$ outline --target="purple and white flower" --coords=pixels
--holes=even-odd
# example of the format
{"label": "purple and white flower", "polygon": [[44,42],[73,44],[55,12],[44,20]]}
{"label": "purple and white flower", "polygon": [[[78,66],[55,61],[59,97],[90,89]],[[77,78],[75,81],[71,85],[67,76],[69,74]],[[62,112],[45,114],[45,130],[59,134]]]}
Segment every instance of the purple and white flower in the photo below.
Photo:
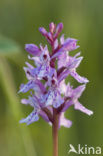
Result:
{"label": "purple and white flower", "polygon": [[[88,115],[92,115],[94,113],[90,110],[89,110],[82,105],[79,101],[79,99],[86,87],[87,82],[89,82],[88,79],[79,75],[76,70],[80,64],[83,58],[83,57],[80,56],[80,52],[73,56],[70,55],[72,51],[80,47],[77,44],[77,39],[70,38],[64,39],[64,34],[60,37],[60,41],[58,38],[63,28],[63,24],[61,23],[60,23],[56,26],[57,25],[52,22],[49,26],[49,33],[45,28],[41,27],[39,29],[40,33],[44,36],[50,45],[51,46],[51,50],[49,52],[47,45],[45,46],[42,45],[38,46],[34,44],[26,44],[25,46],[25,50],[32,56],[28,56],[29,60],[32,60],[34,64],[32,66],[30,63],[26,62],[26,67],[24,67],[24,69],[28,82],[25,84],[20,85],[20,89],[19,93],[25,93],[30,91],[30,96],[28,96],[28,99],[22,99],[21,102],[22,103],[26,105],[30,105],[33,109],[32,113],[26,117],[27,118],[21,120],[20,123],[25,123],[28,125],[34,122],[38,121],[40,116],[47,122],[51,125],[52,125],[55,119],[54,118],[54,111],[55,111],[58,117],[58,129],[62,126],[69,128],[72,124],[72,121],[69,120],[65,118],[65,111],[71,106],[73,106],[75,110],[79,110]],[[71,76],[80,83],[82,83],[83,84],[74,89],[70,84],[71,83],[66,84],[65,79],[69,76]]]}

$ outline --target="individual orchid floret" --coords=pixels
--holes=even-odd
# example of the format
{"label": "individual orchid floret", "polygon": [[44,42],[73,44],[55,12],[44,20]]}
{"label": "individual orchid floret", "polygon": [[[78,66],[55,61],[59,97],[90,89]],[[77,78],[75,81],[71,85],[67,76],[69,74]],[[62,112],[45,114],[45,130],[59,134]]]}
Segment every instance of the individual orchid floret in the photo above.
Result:
{"label": "individual orchid floret", "polygon": [[[35,61],[35,65],[38,67],[34,69],[33,67],[32,69],[32,65],[31,67],[29,63],[29,67],[27,68],[25,67],[24,69],[26,73],[26,74],[29,78],[30,76],[35,78],[36,79],[40,79],[40,80],[44,77],[48,77],[48,73],[52,72],[51,71],[50,62],[50,57],[49,52],[47,46],[44,47],[44,49],[41,45],[40,49],[41,47],[41,52],[39,56],[38,58],[38,56],[34,57],[31,58],[31,57],[28,58]],[[28,63],[27,64],[28,66]]]}
{"label": "individual orchid floret", "polygon": [[[69,128],[72,126],[72,121],[69,120],[65,118],[65,114],[66,110],[70,108],[70,106],[74,106],[74,110],[79,110],[84,113],[88,115],[92,115],[93,113],[92,111],[84,107],[79,101],[80,97],[85,89],[86,87],[87,82],[89,82],[87,78],[81,76],[77,73],[77,69],[79,66],[83,58],[84,57],[80,56],[80,52],[76,54],[71,56],[72,51],[80,47],[77,44],[78,40],[73,38],[70,38],[64,39],[64,35],[65,34],[61,35],[60,40],[58,37],[63,29],[63,25],[64,24],[60,23],[56,26],[52,21],[49,26],[49,32],[43,27],[39,28],[40,33],[45,37],[49,44],[51,48],[51,49],[46,45],[44,46],[41,44],[38,46],[34,44],[26,44],[25,46],[25,50],[31,55],[27,58],[32,61],[33,61],[33,65],[26,61],[26,65],[24,68],[25,73],[27,78],[27,82],[26,84],[22,84],[20,87],[19,93],[27,93],[27,91],[30,95],[28,97],[21,100],[21,103],[25,105],[30,105],[33,109],[33,111],[25,118],[21,120],[20,119],[20,123],[25,123],[28,125],[39,120],[40,116],[41,117],[48,123],[52,126],[53,132],[54,154],[54,156],[58,156],[57,146],[58,140],[58,131],[61,126],[63,126]],[[71,83],[65,83],[65,79],[68,77],[72,77],[77,81],[83,84],[75,88],[69,84]]]}
{"label": "individual orchid floret", "polygon": [[79,46],[76,45],[78,40],[71,38],[67,38],[64,42],[64,44],[63,44],[61,49],[59,50],[62,51],[72,51],[78,48]]}
{"label": "individual orchid floret", "polygon": [[47,108],[44,107],[44,103],[40,103],[40,101],[38,97],[33,94],[31,95],[33,96],[29,96],[28,99],[22,99],[21,102],[22,104],[29,105],[32,107],[33,107],[33,109],[32,113],[31,113],[25,118],[21,120],[20,119],[20,123],[26,123],[28,125],[32,123],[33,122],[35,122],[39,120],[39,116],[40,116],[47,122],[51,124],[52,122],[52,116],[53,112],[52,108],[48,106]]}
{"label": "individual orchid floret", "polygon": [[79,54],[73,57],[67,55],[69,54],[66,53],[64,54],[63,55],[59,57],[58,66],[58,68],[60,68],[64,67],[63,73],[62,71],[58,78],[60,81],[61,81],[66,78],[69,74],[73,77],[80,83],[88,83],[89,82],[87,78],[83,77],[80,76],[76,71],[76,69],[80,64],[83,58],[84,57],[78,57],[77,59],[77,56],[81,53],[77,53]]}
{"label": "individual orchid floret", "polygon": [[24,119],[20,120],[20,123],[26,123],[28,125],[32,123],[33,122],[35,122],[39,120],[39,115],[40,115],[42,110],[40,109],[42,108],[37,97],[36,96],[32,96],[32,98],[30,95],[28,99],[22,99],[21,103],[22,102],[24,104],[28,105],[28,104],[32,106],[34,109],[30,115],[29,115]]}
{"label": "individual orchid floret", "polygon": [[27,84],[22,84],[20,87],[19,93],[22,93],[20,92],[25,93],[32,89],[34,92],[35,90],[35,94],[40,94],[45,92],[46,90],[44,86],[41,82],[42,81],[36,80],[30,80],[30,82],[29,80]]}
{"label": "individual orchid floret", "polygon": [[[61,48],[52,57],[52,59],[56,57],[59,57],[61,53],[62,54],[63,52],[72,51],[80,47],[79,46],[77,46],[77,40],[76,39],[69,38],[65,40],[63,44],[61,44]],[[62,40],[63,40],[63,39]],[[63,41],[62,41],[63,42]]]}
{"label": "individual orchid floret", "polygon": [[49,81],[48,84],[50,88],[46,94],[44,94],[46,95],[42,97],[42,100],[45,104],[45,106],[50,106],[50,105],[54,107],[54,108],[58,108],[64,101],[64,100],[61,95],[59,91],[59,86],[58,81],[56,76],[55,78],[54,74],[48,81]]}
{"label": "individual orchid floret", "polygon": [[20,120],[20,123],[26,123],[28,125],[32,123],[33,122],[35,122],[39,120],[39,114],[38,116],[40,109],[40,105],[37,98],[35,97],[37,96],[31,97],[29,95],[29,99],[22,99],[22,103],[28,105],[26,104],[30,104],[34,109],[31,114],[24,119]]}
{"label": "individual orchid floret", "polygon": [[37,79],[42,79],[44,77],[48,76],[48,73],[50,73],[50,58],[49,53],[47,47],[47,45],[43,50],[39,58],[40,60],[40,65],[34,70],[34,74],[39,78]]}
{"label": "individual orchid floret", "polygon": [[40,56],[40,61],[45,64],[45,63],[49,64],[50,60],[50,57],[49,52],[47,46],[45,46],[44,49],[42,47],[42,52]]}
{"label": "individual orchid floret", "polygon": [[74,89],[73,89],[72,85],[71,87],[69,83],[66,88],[65,86],[65,95],[67,98],[68,99],[69,98],[69,100],[68,100],[67,101],[64,106],[62,110],[63,112],[67,110],[71,105],[74,105],[74,108],[83,112],[87,114],[88,115],[92,115],[93,113],[93,111],[89,110],[86,108],[81,104],[80,103],[78,100],[78,97],[79,99],[85,89],[86,85],[81,85],[78,87]]}

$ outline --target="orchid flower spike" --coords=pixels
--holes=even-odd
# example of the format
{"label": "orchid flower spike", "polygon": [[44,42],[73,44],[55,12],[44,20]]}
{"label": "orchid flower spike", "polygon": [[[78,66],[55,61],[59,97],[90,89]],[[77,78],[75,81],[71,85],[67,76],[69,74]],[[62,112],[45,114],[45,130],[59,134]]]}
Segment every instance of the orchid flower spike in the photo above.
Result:
{"label": "orchid flower spike", "polygon": [[[63,126],[68,128],[71,127],[72,123],[71,121],[65,118],[65,111],[71,107],[69,106],[74,106],[74,110],[79,110],[88,115],[92,115],[94,113],[90,110],[89,110],[82,105],[79,101],[79,99],[86,87],[86,84],[89,82],[88,79],[79,75],[76,70],[80,64],[83,58],[84,57],[80,57],[80,52],[73,56],[69,55],[76,49],[80,47],[77,44],[78,40],[73,38],[69,38],[65,39],[64,34],[62,34],[59,40],[58,38],[63,28],[63,24],[61,23],[60,23],[56,26],[57,25],[52,22],[49,26],[49,33],[45,28],[41,27],[39,29],[40,33],[42,34],[49,43],[51,47],[51,51],[49,51],[47,45],[44,46],[40,44],[39,46],[36,45],[32,43],[31,44],[27,44],[25,45],[25,49],[29,54],[28,58],[34,62],[34,65],[29,64],[31,63],[26,62],[26,67],[24,67],[24,70],[27,78],[27,82],[26,84],[22,84],[20,87],[19,93],[24,93],[28,92],[32,90],[32,94],[29,95],[27,99],[22,99],[21,102],[26,105],[30,105],[33,109],[32,113],[25,118],[20,121],[20,123],[25,123],[28,125],[39,120],[39,117],[41,117],[47,122],[51,125],[53,125],[56,119],[55,114],[58,116],[57,128],[59,129],[62,125]],[[76,88],[70,85],[70,81],[67,85],[64,80],[71,75],[80,85]]]}

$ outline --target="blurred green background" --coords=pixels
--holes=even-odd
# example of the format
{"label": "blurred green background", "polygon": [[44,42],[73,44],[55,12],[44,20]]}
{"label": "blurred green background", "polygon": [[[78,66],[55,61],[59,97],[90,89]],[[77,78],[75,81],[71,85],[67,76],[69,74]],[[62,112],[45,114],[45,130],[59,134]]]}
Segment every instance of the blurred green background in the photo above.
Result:
{"label": "blurred green background", "polygon": [[[47,43],[43,38],[38,31],[38,27],[43,26],[48,29],[48,24],[52,21],[56,23],[63,22],[64,26],[63,33],[66,33],[65,37],[73,37],[79,39],[80,49],[84,58],[78,70],[78,72],[88,78],[90,82],[87,86],[87,88],[80,100],[86,107],[94,111],[94,115],[90,117],[82,113],[71,108],[67,111],[66,115],[69,119],[73,121],[73,125],[70,129],[62,128],[59,132],[59,156],[68,156],[69,144],[73,144],[76,148],[78,144],[92,146],[94,147],[101,146],[103,150],[103,0],[56,0],[10,0],[0,0],[0,156],[52,156],[52,142],[51,127],[47,124],[41,119],[36,123],[29,126],[25,126],[24,124],[19,124],[19,120],[27,115],[32,111],[31,107],[22,105],[20,103],[20,99],[26,96],[17,94],[20,84],[24,82],[25,83],[27,82],[23,68],[27,60],[27,54],[24,50],[24,44],[28,43],[32,43],[39,44],[40,42]],[[74,86],[78,84],[74,81],[76,80],[71,80]]]}

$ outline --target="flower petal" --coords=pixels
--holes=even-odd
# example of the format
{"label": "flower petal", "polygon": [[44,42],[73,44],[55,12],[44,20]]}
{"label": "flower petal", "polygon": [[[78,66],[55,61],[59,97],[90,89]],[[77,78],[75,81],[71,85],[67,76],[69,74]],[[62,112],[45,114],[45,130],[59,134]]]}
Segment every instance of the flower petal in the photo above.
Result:
{"label": "flower petal", "polygon": [[64,105],[64,106],[61,111],[61,112],[65,112],[72,104],[73,106],[73,101],[72,100],[68,100]]}
{"label": "flower petal", "polygon": [[34,70],[34,75],[36,75],[37,79],[40,80],[44,77],[48,77],[48,74],[50,70],[50,67],[45,64],[43,65],[42,65],[39,67],[35,69]]}
{"label": "flower petal", "polygon": [[71,51],[77,49],[78,48],[77,44],[76,46],[77,40],[72,38],[67,38],[64,43],[62,49],[61,47],[60,51]]}
{"label": "flower petal", "polygon": [[22,68],[24,69],[27,79],[30,80],[35,79],[33,71],[33,69],[26,67]]}
{"label": "flower petal", "polygon": [[44,27],[40,27],[39,29],[40,33],[44,36],[48,36],[46,35],[48,34],[45,28]]}
{"label": "flower petal", "polygon": [[40,110],[39,114],[46,122],[50,122],[49,118],[48,117],[44,111]]}
{"label": "flower petal", "polygon": [[70,85],[70,83],[67,84],[67,89],[65,95],[65,96],[70,98],[70,97],[74,96],[72,95],[73,93],[73,86]]}
{"label": "flower petal", "polygon": [[[28,56],[28,59],[33,60],[35,65],[38,67],[41,65],[41,62],[39,57],[32,57]],[[33,66],[33,68],[34,68],[34,67]]]}
{"label": "flower petal", "polygon": [[71,58],[69,62],[68,60],[67,68],[72,69],[76,68],[75,69],[80,65],[80,64],[83,58],[83,57],[76,58],[72,57],[69,58]]}
{"label": "flower petal", "polygon": [[54,42],[54,50],[58,48],[58,41],[57,38]]}
{"label": "flower petal", "polygon": [[43,97],[42,98],[43,103],[45,103],[45,106],[49,106],[52,105],[55,97],[54,92],[52,92],[51,90]]}
{"label": "flower petal", "polygon": [[28,125],[39,120],[39,116],[38,116],[37,112],[33,111],[31,114],[24,119],[20,120],[20,123],[26,123]]}
{"label": "flower petal", "polygon": [[90,81],[86,78],[85,77],[81,77],[74,69],[71,73],[70,71],[70,75],[76,79],[79,83],[88,83]]}
{"label": "flower petal", "polygon": [[56,28],[56,33],[54,34],[54,38],[57,38],[58,34],[59,35],[63,28],[63,23],[59,23]]}
{"label": "flower petal", "polygon": [[64,113],[61,113],[60,118],[60,122],[59,120],[60,124],[59,122],[60,126],[65,126],[63,127],[70,128],[72,125],[72,121],[69,120],[64,117]]}
{"label": "flower petal", "polygon": [[60,49],[51,57],[52,59],[61,55],[63,52],[70,51],[77,49],[79,46],[76,45],[77,40],[75,39],[69,38],[65,40],[64,43]]}
{"label": "flower petal", "polygon": [[35,96],[31,96],[33,97],[29,96],[29,104],[35,108],[35,110],[38,110],[36,111],[40,110],[40,106],[39,99]]}
{"label": "flower petal", "polygon": [[59,83],[67,77],[70,73],[70,71],[68,70],[64,70],[58,77],[58,83]]}
{"label": "flower petal", "polygon": [[27,105],[29,104],[29,100],[27,99],[23,99],[22,98],[21,103]]}
{"label": "flower petal", "polygon": [[62,103],[63,105],[64,101],[64,100],[59,93],[58,93],[55,98],[53,102],[53,107],[56,108],[60,107]]}
{"label": "flower petal", "polygon": [[38,96],[39,93],[39,95],[44,92],[46,91],[44,85],[38,80],[32,81],[34,80],[30,80],[27,84],[23,85],[25,84],[22,84],[19,91],[20,94],[20,92],[25,93],[31,89],[33,89]]}
{"label": "flower petal", "polygon": [[40,60],[44,65],[44,63],[49,64],[50,58],[50,57],[47,45],[43,48],[42,53],[40,56]]}
{"label": "flower petal", "polygon": [[65,95],[67,91],[67,85],[65,84],[65,80],[61,81],[59,85],[59,89],[60,93]]}
{"label": "flower petal", "polygon": [[49,29],[52,34],[54,33],[55,29],[55,25],[52,21],[49,25]]}
{"label": "flower petal", "polygon": [[73,97],[76,99],[80,98],[80,97],[82,94],[86,87],[85,83],[84,85],[81,85],[74,89],[72,94],[72,98]]}
{"label": "flower petal", "polygon": [[82,112],[87,114],[88,115],[92,115],[93,113],[94,112],[86,108],[81,104],[77,101],[76,103],[75,101],[74,108],[77,110],[83,111]]}
{"label": "flower petal", "polygon": [[31,54],[35,56],[40,56],[41,52],[39,48],[37,48],[39,47],[34,44],[26,44],[25,46],[25,50]]}
{"label": "flower petal", "polygon": [[41,96],[41,103],[45,103],[46,108],[48,106],[53,106],[54,108],[58,108],[64,101],[64,100],[56,89],[54,90],[50,89],[52,90],[47,91],[49,92],[43,96]]}
{"label": "flower petal", "polygon": [[34,88],[35,84],[34,86],[34,81],[30,80],[27,84],[24,85],[23,83],[20,87],[19,94],[20,92],[25,93],[29,90],[33,88]]}
{"label": "flower petal", "polygon": [[63,68],[61,67],[66,67],[68,62],[69,62],[69,57],[68,52],[65,52],[61,54],[58,58],[58,69]]}
{"label": "flower petal", "polygon": [[61,45],[63,45],[65,40],[64,39],[64,34],[60,37],[60,41]]}

